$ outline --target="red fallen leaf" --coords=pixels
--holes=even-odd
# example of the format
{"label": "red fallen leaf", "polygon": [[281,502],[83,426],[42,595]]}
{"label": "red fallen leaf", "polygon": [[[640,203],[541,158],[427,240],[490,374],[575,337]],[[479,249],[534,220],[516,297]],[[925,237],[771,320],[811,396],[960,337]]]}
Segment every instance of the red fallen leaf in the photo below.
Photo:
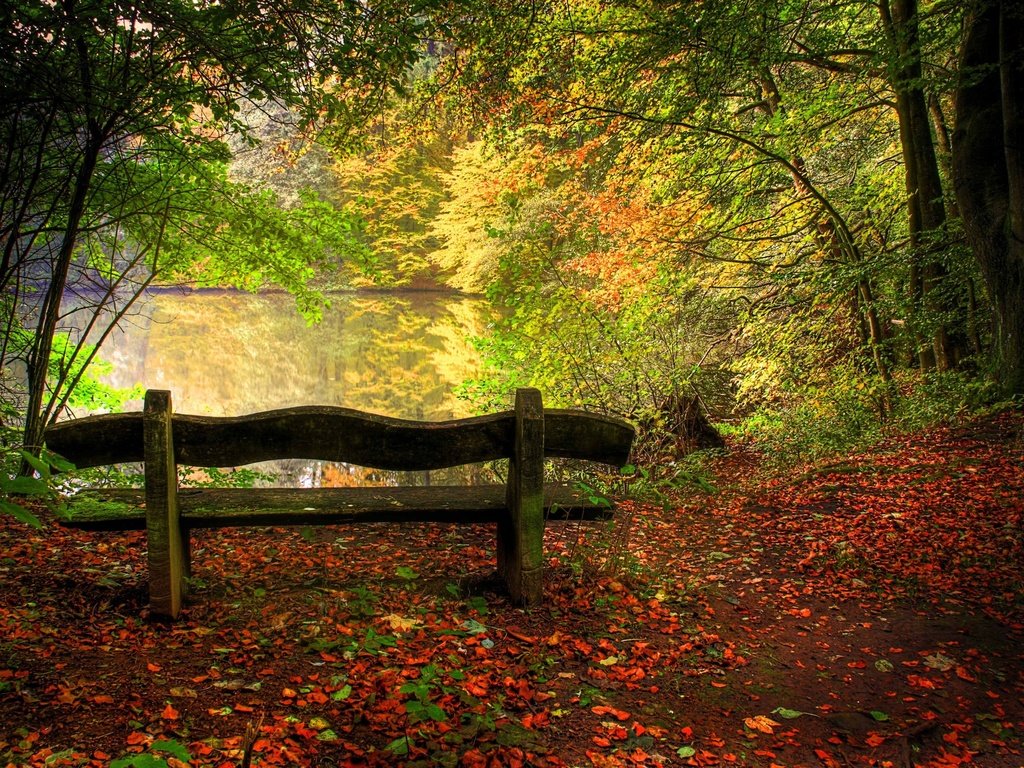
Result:
{"label": "red fallen leaf", "polygon": [[957,666],[955,669],[956,676],[968,682],[977,682],[977,678],[971,675],[965,668],[961,666]]}
{"label": "red fallen leaf", "polygon": [[292,698],[296,698],[298,694],[294,689],[288,688],[287,687],[282,689],[282,697],[291,699]]}
{"label": "red fallen leaf", "polygon": [[179,711],[174,708],[169,702],[164,709],[161,714],[161,718],[165,720],[177,720],[180,716]]}
{"label": "red fallen leaf", "polygon": [[599,736],[595,736],[591,739],[596,745],[607,748],[611,746],[611,741],[604,737]]}
{"label": "red fallen leaf", "polygon": [[60,692],[55,698],[58,703],[68,704],[72,704],[76,702],[78,697],[71,689],[67,688],[61,687]]}
{"label": "red fallen leaf", "polygon": [[624,721],[630,719],[630,713],[608,706],[603,705],[593,706],[591,711],[598,715],[610,715],[620,721]]}
{"label": "red fallen leaf", "polygon": [[768,734],[773,734],[775,727],[779,727],[781,724],[763,715],[756,716],[747,718],[743,721],[747,728]]}
{"label": "red fallen leaf", "polygon": [[609,738],[615,741],[625,741],[629,736],[628,730],[620,726],[613,727],[608,733]]}
{"label": "red fallen leaf", "polygon": [[543,727],[549,724],[550,720],[550,715],[548,710],[544,710],[539,712],[526,715],[522,720],[522,724],[525,728],[532,729]]}
{"label": "red fallen leaf", "polygon": [[247,705],[241,704],[235,704],[233,708],[235,711],[245,713],[251,713],[254,711],[253,707]]}
{"label": "red fallen leaf", "polygon": [[478,749],[474,748],[463,754],[460,761],[461,768],[486,768],[487,762],[486,756]]}
{"label": "red fallen leaf", "polygon": [[91,701],[97,704],[114,704],[114,699],[110,695],[97,695],[91,698]]}
{"label": "red fallen leaf", "polygon": [[910,685],[928,689],[936,689],[937,685],[929,679],[915,674],[910,674],[907,678]]}
{"label": "red fallen leaf", "polygon": [[865,743],[872,747],[878,747],[886,741],[885,737],[884,737],[879,734],[875,733],[871,733],[865,738]]}
{"label": "red fallen leaf", "polygon": [[108,761],[111,759],[111,755],[107,753],[100,750],[96,750],[93,754],[93,758],[102,761]]}
{"label": "red fallen leaf", "polygon": [[131,746],[135,746],[147,743],[150,738],[146,733],[136,731],[129,734],[126,740],[126,743]]}
{"label": "red fallen leaf", "polygon": [[156,673],[161,671],[161,666],[153,663],[147,663],[147,670],[152,673]]}

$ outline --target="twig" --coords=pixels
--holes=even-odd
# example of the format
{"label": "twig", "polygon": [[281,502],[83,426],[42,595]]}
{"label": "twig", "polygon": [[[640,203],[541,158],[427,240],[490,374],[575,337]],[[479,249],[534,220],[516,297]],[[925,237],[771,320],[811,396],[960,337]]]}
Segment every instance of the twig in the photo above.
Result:
{"label": "twig", "polygon": [[246,730],[243,739],[243,753],[240,764],[240,768],[250,768],[252,756],[253,747],[263,725],[265,718],[264,712],[255,723],[250,720],[246,727]]}

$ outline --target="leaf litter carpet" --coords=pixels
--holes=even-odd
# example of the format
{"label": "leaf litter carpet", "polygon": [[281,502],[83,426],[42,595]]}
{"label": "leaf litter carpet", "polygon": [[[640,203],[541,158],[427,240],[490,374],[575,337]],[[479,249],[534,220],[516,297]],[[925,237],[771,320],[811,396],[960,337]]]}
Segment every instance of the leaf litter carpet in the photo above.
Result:
{"label": "leaf litter carpet", "polygon": [[131,764],[173,766],[497,766],[891,766],[895,767],[1024,766],[1024,459],[1021,413],[1009,413],[890,440],[866,452],[768,479],[758,478],[756,454],[738,449],[719,463],[721,494],[683,496],[669,509],[624,503],[613,530],[600,523],[551,525],[545,545],[549,561],[544,605],[527,612],[510,605],[493,576],[493,531],[486,526],[372,525],[310,529],[240,529],[194,533],[194,594],[179,623],[155,622],[145,608],[145,541],[141,534],[89,534],[48,526],[37,532],[5,518],[0,528],[0,764],[41,766]]}

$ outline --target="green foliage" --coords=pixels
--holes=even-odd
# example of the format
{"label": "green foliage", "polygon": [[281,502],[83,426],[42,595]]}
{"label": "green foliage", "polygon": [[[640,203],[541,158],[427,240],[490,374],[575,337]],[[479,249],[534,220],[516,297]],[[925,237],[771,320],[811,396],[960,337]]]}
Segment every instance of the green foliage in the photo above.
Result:
{"label": "green foliage", "polygon": [[53,383],[64,382],[69,387],[65,406],[73,410],[92,412],[116,412],[121,410],[126,402],[143,397],[143,388],[138,385],[128,389],[115,388],[100,381],[101,377],[109,375],[114,369],[111,363],[96,356],[97,349],[95,345],[75,343],[68,334],[59,333],[54,338],[50,364]]}
{"label": "green foliage", "polygon": [[111,768],[167,768],[170,764],[167,758],[172,757],[184,764],[188,764],[192,757],[188,749],[175,739],[158,740],[151,743],[146,752],[126,756],[115,759],[110,764]]}
{"label": "green foliage", "polygon": [[212,467],[202,468],[191,467],[180,465],[178,469],[179,486],[197,488],[251,488],[262,482],[270,482],[275,479],[274,475],[264,472],[243,467],[225,470],[221,468]]}
{"label": "green foliage", "polygon": [[870,444],[881,436],[882,423],[868,382],[863,379],[848,381],[839,380],[831,387],[818,387],[807,390],[804,397],[796,398],[784,407],[767,408],[756,411],[742,423],[740,431],[753,441],[771,465],[782,467],[816,460]]}
{"label": "green foliage", "polygon": [[860,373],[848,366],[838,366],[828,382],[820,382],[792,391],[773,405],[756,409],[737,426],[725,430],[758,446],[770,466],[783,467],[819,460],[843,453],[866,448],[890,433],[917,430],[967,417],[992,403],[996,395],[995,384],[958,371],[932,374],[900,373],[893,382],[885,382],[878,377]]}
{"label": "green foliage", "polygon": [[[39,457],[23,449],[9,449],[0,454],[0,511],[22,522],[37,528],[41,526],[41,522],[30,507],[40,505],[48,507],[55,511],[60,511],[54,480],[54,471],[64,472],[74,468],[70,464],[54,454],[43,450]],[[28,467],[34,474],[20,474],[23,466]]]}
{"label": "green foliage", "polygon": [[[939,405],[928,376],[915,380],[909,369],[937,370],[988,344],[975,306],[978,266],[959,242],[958,223],[936,214],[923,224],[899,161],[909,149],[907,94],[924,87],[936,120],[949,105],[950,80],[932,74],[945,70],[959,33],[959,15],[946,7],[921,21],[921,46],[909,50],[902,23],[852,6],[812,2],[791,5],[722,3],[706,8],[611,2],[521,7],[510,3],[479,5],[473,21],[451,20],[451,31],[465,55],[439,64],[439,77],[461,77],[460,107],[475,109],[488,150],[458,150],[450,204],[471,212],[465,223],[441,213],[438,228],[455,248],[442,251],[443,265],[470,286],[488,263],[490,294],[507,313],[481,345],[491,369],[463,394],[493,406],[518,385],[533,384],[553,393],[559,404],[582,404],[628,415],[642,424],[658,424],[665,398],[697,395],[719,417],[736,405],[741,413],[765,412],[762,423],[788,419],[787,455],[808,455],[869,441],[883,423],[913,423],[899,412],[917,397],[903,386],[912,379],[926,401]],[[913,173],[933,172],[950,188],[941,132],[935,138],[938,160],[917,159]],[[908,78],[907,66],[923,63],[924,83]],[[488,165],[497,148],[505,162],[504,173]]]}
{"label": "green foliage", "polygon": [[[431,663],[421,668],[419,677],[402,685],[398,691],[411,697],[403,703],[411,724],[426,721],[443,722],[447,720],[447,713],[431,699],[452,692],[451,687],[445,683],[445,672]],[[463,677],[461,671],[455,670],[447,674],[459,679]]]}

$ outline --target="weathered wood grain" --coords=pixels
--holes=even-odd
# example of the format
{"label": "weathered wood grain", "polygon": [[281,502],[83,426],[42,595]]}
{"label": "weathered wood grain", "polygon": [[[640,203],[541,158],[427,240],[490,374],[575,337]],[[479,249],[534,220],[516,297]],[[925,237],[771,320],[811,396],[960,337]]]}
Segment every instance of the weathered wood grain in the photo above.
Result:
{"label": "weathered wood grain", "polygon": [[[304,406],[233,417],[204,417],[177,413],[172,417],[175,458],[178,464],[206,467],[234,467],[260,461],[293,458],[342,462],[380,469],[403,470],[430,470],[508,457],[512,450],[515,422],[514,412],[439,422],[419,422],[374,415],[348,409],[323,406]],[[143,460],[142,413],[96,415],[53,425],[46,430],[47,447],[82,468]],[[628,422],[582,411],[550,409],[544,411],[545,430],[544,451],[545,456],[583,459],[619,466],[627,462],[634,432]]]}
{"label": "weathered wood grain", "polygon": [[[481,486],[375,487],[302,489],[280,488],[241,489],[237,488],[180,489],[177,498],[183,528],[216,528],[234,526],[281,526],[342,524],[356,522],[403,522],[494,523],[505,513],[506,487],[502,485]],[[145,494],[141,489],[86,490],[70,501],[71,518],[59,522],[66,527],[95,531],[145,530]],[[600,520],[611,518],[612,510],[607,506],[590,502],[587,495],[566,484],[550,483],[544,487],[544,516],[549,521]]]}
{"label": "weathered wood grain", "polygon": [[172,435],[172,410],[171,395],[169,391],[151,390],[146,393],[144,409],[144,445],[147,548],[150,606],[155,613],[176,619],[180,612],[186,589],[186,579],[190,570],[187,535],[183,536],[177,498],[177,476]]}
{"label": "weathered wood grain", "polygon": [[515,411],[516,423],[513,448],[509,463],[506,500],[508,512],[498,523],[496,544],[498,569],[505,581],[513,602],[526,605],[535,605],[541,601],[543,590],[543,547],[544,517],[543,510],[545,421],[540,391],[522,388],[516,391]]}
{"label": "weathered wood grain", "polygon": [[[50,427],[46,434],[48,448],[81,467],[145,461],[146,493],[104,493],[114,506],[100,504],[89,494],[71,507],[79,511],[66,525],[94,530],[146,529],[150,580],[150,604],[154,613],[176,618],[181,608],[190,568],[190,529],[237,526],[320,525],[360,522],[496,523],[498,567],[515,602],[533,606],[543,598],[543,538],[546,519],[607,517],[609,508],[583,502],[579,494],[565,487],[544,486],[544,456],[583,459],[621,466],[627,462],[635,430],[620,420],[579,411],[545,410],[538,389],[518,389],[514,411],[473,418],[436,422],[416,422],[332,407],[306,406],[233,417],[206,417],[172,414],[170,392],[147,391],[143,413],[95,416]],[[224,467],[287,458],[335,461],[389,470],[429,470],[506,458],[510,459],[506,486],[315,489],[208,489],[178,492],[177,465]]]}

